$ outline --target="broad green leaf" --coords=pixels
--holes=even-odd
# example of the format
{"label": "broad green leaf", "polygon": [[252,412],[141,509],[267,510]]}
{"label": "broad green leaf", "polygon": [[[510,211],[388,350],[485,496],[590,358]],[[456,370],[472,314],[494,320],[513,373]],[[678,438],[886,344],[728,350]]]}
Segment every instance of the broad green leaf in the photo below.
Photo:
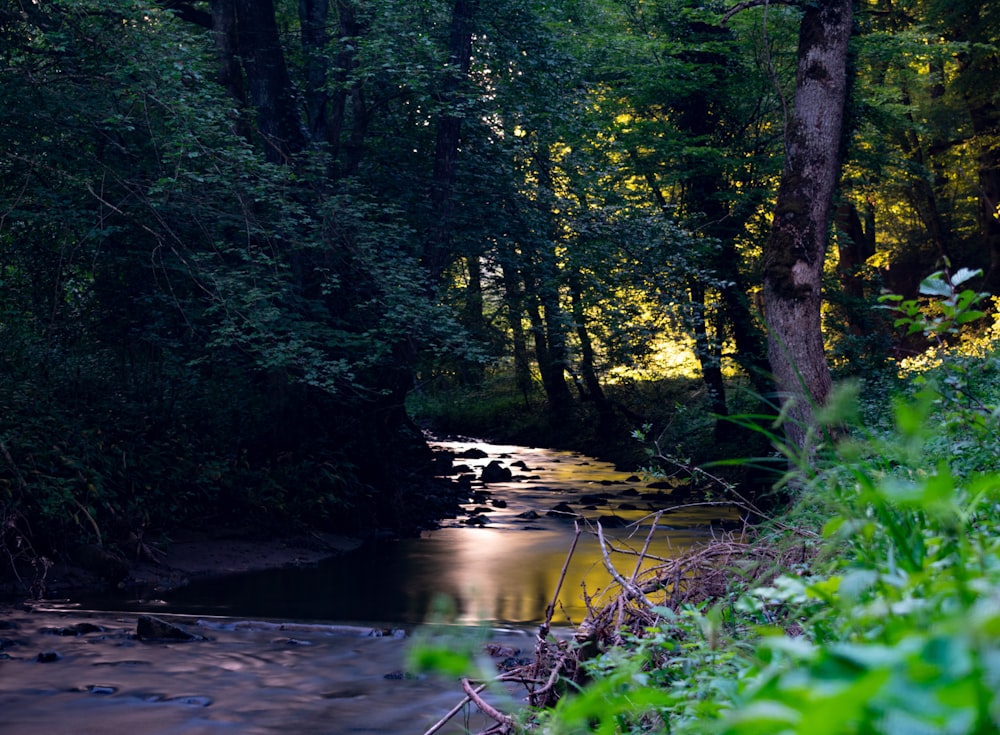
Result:
{"label": "broad green leaf", "polygon": [[922,280],[919,286],[919,291],[922,295],[933,296],[942,296],[946,297],[951,295],[953,290],[943,276],[943,272],[939,271],[934,273]]}
{"label": "broad green leaf", "polygon": [[982,269],[975,269],[975,270],[963,267],[951,276],[951,281],[953,286],[957,287],[969,280],[975,277],[981,276],[983,272]]}

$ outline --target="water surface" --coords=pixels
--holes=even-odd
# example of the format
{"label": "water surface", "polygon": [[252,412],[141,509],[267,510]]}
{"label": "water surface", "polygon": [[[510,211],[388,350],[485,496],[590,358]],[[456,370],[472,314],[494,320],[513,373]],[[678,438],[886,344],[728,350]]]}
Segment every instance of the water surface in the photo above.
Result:
{"label": "water surface", "polygon": [[[600,520],[615,548],[639,550],[650,540],[645,567],[712,537],[712,523],[733,513],[703,505],[686,507],[671,493],[607,464],[575,453],[468,442],[438,442],[436,446],[459,454],[475,448],[486,457],[455,459],[472,481],[462,515],[417,538],[373,543],[310,568],[246,574],[196,582],[153,599],[109,595],[74,599],[32,611],[0,610],[0,731],[25,735],[132,733],[147,735],[362,733],[424,733],[463,698],[458,682],[438,676],[406,676],[408,636],[445,598],[454,610],[448,619],[456,632],[479,630],[523,656],[532,656],[534,635],[555,593],[578,524],[583,530],[561,587],[553,623],[568,627],[583,620],[588,596],[598,605],[603,591],[615,592],[591,528]],[[144,611],[173,616],[210,638],[196,643],[145,643],[134,639],[136,615]],[[480,714],[468,709],[440,732],[477,732],[491,724]],[[514,472],[510,481],[484,485],[479,479],[484,467],[495,459]],[[524,694],[509,690],[491,695],[493,703],[506,712],[517,708]],[[615,567],[627,578],[635,572],[637,556],[613,553]],[[71,637],[54,632],[84,622],[97,628]],[[658,510],[664,510],[654,533],[649,533]],[[397,635],[371,635],[384,629],[400,631]]]}
{"label": "water surface", "polygon": [[[468,441],[438,441],[434,447],[456,453],[455,467],[470,477],[470,497],[460,517],[443,521],[440,527],[416,538],[375,542],[311,568],[275,570],[195,582],[153,600],[117,599],[84,601],[89,606],[209,615],[260,616],[293,620],[319,620],[411,626],[423,622],[442,598],[454,607],[456,623],[501,626],[528,626],[541,622],[557,588],[578,525],[583,529],[558,596],[555,624],[577,625],[587,613],[586,598],[598,600],[610,581],[593,528],[600,521],[613,548],[639,551],[646,544],[657,510],[664,510],[649,543],[645,568],[712,537],[714,521],[734,517],[730,509],[680,502],[671,488],[652,488],[640,477],[579,453]],[[511,481],[485,484],[479,480],[484,467],[495,460],[513,472]],[[613,553],[614,564],[625,577],[634,573],[636,557]],[[460,456],[471,449],[485,455],[474,459]]]}

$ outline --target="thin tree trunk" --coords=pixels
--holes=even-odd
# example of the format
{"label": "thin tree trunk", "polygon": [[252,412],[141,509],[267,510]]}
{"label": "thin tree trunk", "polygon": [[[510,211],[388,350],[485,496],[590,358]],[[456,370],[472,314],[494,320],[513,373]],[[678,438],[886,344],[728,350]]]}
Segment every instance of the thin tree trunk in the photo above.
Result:
{"label": "thin tree trunk", "polygon": [[326,53],[328,35],[326,30],[329,12],[329,0],[299,0],[300,35],[305,69],[306,88],[304,92],[307,126],[310,138],[314,143],[323,141],[328,131],[328,94],[326,90],[328,59]]}
{"label": "thin tree trunk", "polygon": [[553,305],[551,295],[546,296],[540,295],[544,288],[544,278],[535,279],[535,284],[531,292],[527,293],[527,312],[529,316],[534,343],[537,364],[546,398],[551,408],[558,411],[568,407],[572,399],[565,378],[566,368],[565,339],[561,332],[562,326],[558,311]]}
{"label": "thin tree trunk", "polygon": [[[348,176],[355,173],[364,153],[364,141],[367,131],[369,116],[361,81],[355,81],[349,86],[351,76],[357,65],[356,50],[357,44],[356,40],[364,31],[357,19],[353,0],[336,0],[339,48],[334,65],[333,75],[336,82],[334,91],[330,92],[330,109],[327,118],[326,140],[330,147],[331,157],[334,163],[331,173],[334,178],[344,175]],[[351,131],[341,159],[342,135],[348,121],[348,109],[351,114]]]}
{"label": "thin tree trunk", "polygon": [[526,407],[530,407],[530,397],[532,385],[532,379],[527,348],[527,341],[522,321],[524,310],[524,292],[517,274],[517,269],[508,263],[501,263],[502,274],[508,312],[508,320],[511,330],[515,377],[516,386],[523,395]]}
{"label": "thin tree trunk", "polygon": [[[467,254],[464,258],[466,264],[468,281],[465,290],[465,299],[463,307],[463,323],[473,340],[485,344],[489,341],[489,328],[484,313],[484,302],[482,280],[482,266],[478,254]],[[477,385],[481,383],[484,377],[484,366],[480,361],[462,360],[462,379],[464,383]]]}
{"label": "thin tree trunk", "polygon": [[[701,367],[704,382],[710,395],[711,412],[720,418],[728,415],[721,361],[720,347],[718,340],[709,338],[709,319],[706,289],[697,277],[693,277],[688,280],[692,304],[699,313],[695,327],[695,353]],[[720,438],[720,422],[716,421],[716,437]]]}
{"label": "thin tree trunk", "polygon": [[821,279],[828,239],[832,199],[840,172],[843,117],[847,95],[847,62],[853,10],[851,0],[822,0],[806,7],[800,29],[794,107],[785,136],[786,159],[764,258],[764,291],[765,317],[768,327],[768,357],[786,414],[785,432],[792,445],[808,452],[807,437],[816,424],[814,408],[825,404],[832,382],[826,358],[821,323]]}
{"label": "thin tree trunk", "polygon": [[985,275],[984,286],[995,292],[1000,289],[1000,148],[994,142],[1000,129],[1000,105],[987,101],[969,108],[974,132],[979,140],[979,152],[977,158],[978,169],[979,193],[977,213],[980,232],[988,255],[989,265]]}
{"label": "thin tree trunk", "polygon": [[580,371],[586,392],[583,396],[594,403],[598,418],[598,435],[607,435],[612,431],[614,415],[611,404],[602,388],[596,367],[595,352],[588,327],[581,286],[577,274],[571,274],[569,281],[571,294],[574,324],[580,347]]}
{"label": "thin tree trunk", "polygon": [[457,162],[464,116],[460,111],[461,92],[468,80],[472,53],[472,27],[478,0],[455,0],[452,13],[449,46],[449,57],[439,97],[446,109],[438,120],[430,198],[432,221],[424,262],[434,284],[446,269],[450,251],[451,230],[453,226],[454,192]]}

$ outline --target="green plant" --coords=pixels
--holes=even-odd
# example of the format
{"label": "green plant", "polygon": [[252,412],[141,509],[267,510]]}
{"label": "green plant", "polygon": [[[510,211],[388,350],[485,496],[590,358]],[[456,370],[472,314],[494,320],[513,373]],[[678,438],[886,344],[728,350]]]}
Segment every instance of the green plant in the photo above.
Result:
{"label": "green plant", "polygon": [[[736,575],[727,596],[702,610],[658,610],[662,622],[628,644],[627,650],[610,652],[589,668],[593,681],[540,720],[543,732],[583,732],[586,724],[613,733],[842,734],[956,733],[985,735],[1000,729],[1000,471],[983,461],[999,428],[995,412],[978,411],[979,422],[967,422],[968,403],[939,388],[961,358],[946,355],[941,366],[925,372],[892,402],[892,425],[850,425],[820,455],[815,470],[802,480],[799,507],[825,508],[820,553],[765,585],[746,584]],[[774,523],[758,543],[774,543],[780,532],[811,512],[796,507]],[[954,295],[954,278],[947,299],[955,300],[950,323],[972,313],[976,298]],[[829,412],[839,423],[864,414],[834,406]],[[998,388],[976,384],[987,403],[995,400]],[[931,333],[948,332],[946,321],[929,320]],[[609,716],[597,717],[600,702],[607,703]],[[846,391],[838,400],[846,402],[858,392]],[[968,376],[979,373],[970,359]]]}
{"label": "green plant", "polygon": [[980,319],[986,314],[976,308],[989,294],[959,287],[974,278],[982,275],[982,271],[962,268],[953,274],[946,268],[935,272],[923,279],[919,286],[919,292],[925,299],[906,299],[898,294],[884,294],[879,299],[880,304],[900,315],[894,320],[894,327],[905,327],[906,335],[921,334],[941,344],[949,335],[956,335],[962,326]]}

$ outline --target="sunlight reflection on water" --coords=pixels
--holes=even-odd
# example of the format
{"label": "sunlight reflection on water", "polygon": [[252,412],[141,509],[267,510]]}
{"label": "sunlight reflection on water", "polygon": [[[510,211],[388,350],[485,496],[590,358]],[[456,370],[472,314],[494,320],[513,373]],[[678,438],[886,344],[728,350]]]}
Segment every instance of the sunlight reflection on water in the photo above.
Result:
{"label": "sunlight reflection on water", "polygon": [[[477,479],[487,464],[495,459],[514,471],[513,481],[486,485],[474,480],[472,489],[489,493],[466,505],[467,512],[483,518],[484,527],[469,526],[463,516],[417,538],[374,543],[311,568],[270,571],[197,582],[168,594],[160,610],[228,615],[255,615],[279,618],[417,624],[425,620],[441,595],[454,603],[457,622],[464,624],[529,625],[542,621],[555,590],[574,535],[573,515],[546,515],[560,503],[568,503],[578,518],[594,521],[611,517],[634,525],[605,529],[606,536],[617,546],[640,550],[645,542],[656,508],[664,506],[663,496],[610,464],[570,452],[472,442],[437,442],[433,445],[460,454],[475,447],[488,455],[480,459],[456,458]],[[593,597],[610,584],[595,535],[584,531],[573,556],[556,606],[555,624],[578,624],[586,614],[585,596]],[[644,569],[711,537],[711,521],[732,516],[726,509],[697,507],[664,514],[650,546]],[[635,556],[615,555],[615,566],[628,577],[633,572]]]}

